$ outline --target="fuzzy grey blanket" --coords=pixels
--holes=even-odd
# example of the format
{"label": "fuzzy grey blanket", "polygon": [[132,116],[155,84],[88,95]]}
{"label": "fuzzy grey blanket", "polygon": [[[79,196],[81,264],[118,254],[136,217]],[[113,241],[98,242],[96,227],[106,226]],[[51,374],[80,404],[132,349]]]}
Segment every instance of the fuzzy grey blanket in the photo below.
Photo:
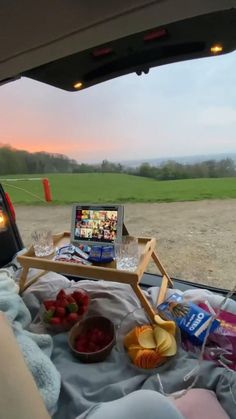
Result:
{"label": "fuzzy grey blanket", "polygon": [[4,269],[0,269],[0,311],[4,312],[11,325],[27,365],[33,376],[37,386],[42,396],[48,410],[51,414],[55,412],[60,390],[60,375],[50,359],[53,345],[51,336],[44,334],[35,334],[27,330],[26,330],[32,319],[29,311],[21,298],[18,294],[18,288],[11,274],[10,270]]}

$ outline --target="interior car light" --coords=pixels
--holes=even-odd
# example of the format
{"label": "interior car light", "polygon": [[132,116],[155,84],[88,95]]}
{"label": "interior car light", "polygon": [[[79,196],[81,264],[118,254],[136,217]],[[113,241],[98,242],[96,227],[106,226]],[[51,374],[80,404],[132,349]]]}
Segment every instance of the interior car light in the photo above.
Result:
{"label": "interior car light", "polygon": [[77,82],[72,86],[76,89],[80,89],[83,85],[83,83],[81,82]]}
{"label": "interior car light", "polygon": [[223,49],[222,45],[218,44],[214,44],[216,45],[212,45],[210,49],[211,52],[215,54],[217,54],[223,51]]}

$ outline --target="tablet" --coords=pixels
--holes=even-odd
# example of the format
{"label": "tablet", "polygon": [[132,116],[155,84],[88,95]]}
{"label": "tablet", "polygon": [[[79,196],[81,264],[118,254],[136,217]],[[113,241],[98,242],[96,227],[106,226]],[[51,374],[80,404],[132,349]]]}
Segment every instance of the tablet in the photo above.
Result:
{"label": "tablet", "polygon": [[72,211],[71,238],[71,242],[75,244],[78,243],[93,245],[97,244],[102,245],[112,244],[116,241],[121,240],[122,236],[124,213],[124,208],[120,205],[108,205],[74,204]]}

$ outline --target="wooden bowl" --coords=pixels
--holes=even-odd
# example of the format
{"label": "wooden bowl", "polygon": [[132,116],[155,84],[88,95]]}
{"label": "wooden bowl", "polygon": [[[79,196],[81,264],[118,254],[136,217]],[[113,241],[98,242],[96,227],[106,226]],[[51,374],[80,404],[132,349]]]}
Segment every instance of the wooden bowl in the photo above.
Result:
{"label": "wooden bowl", "polygon": [[[82,362],[87,363],[92,363],[104,361],[111,351],[116,341],[115,330],[114,324],[108,318],[101,316],[93,316],[81,321],[73,326],[69,333],[68,340],[69,345],[71,350],[76,357]],[[93,352],[80,352],[75,349],[75,342],[77,338],[81,335],[86,333],[95,327],[111,335],[111,339],[108,344],[101,349],[97,351]]]}

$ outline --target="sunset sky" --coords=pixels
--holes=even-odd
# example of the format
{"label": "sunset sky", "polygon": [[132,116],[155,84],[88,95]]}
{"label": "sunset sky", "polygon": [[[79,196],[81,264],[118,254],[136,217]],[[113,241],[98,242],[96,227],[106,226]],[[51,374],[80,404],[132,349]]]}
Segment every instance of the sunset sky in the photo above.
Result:
{"label": "sunset sky", "polygon": [[8,144],[16,148],[31,151],[43,151],[62,153],[83,162],[98,162],[104,159],[116,161],[151,158],[184,156],[209,153],[236,152],[236,51],[234,53],[219,57],[192,61],[154,68],[145,76],[130,75],[101,84],[77,93],[70,93],[27,79],[23,79],[0,87],[0,144]]}

